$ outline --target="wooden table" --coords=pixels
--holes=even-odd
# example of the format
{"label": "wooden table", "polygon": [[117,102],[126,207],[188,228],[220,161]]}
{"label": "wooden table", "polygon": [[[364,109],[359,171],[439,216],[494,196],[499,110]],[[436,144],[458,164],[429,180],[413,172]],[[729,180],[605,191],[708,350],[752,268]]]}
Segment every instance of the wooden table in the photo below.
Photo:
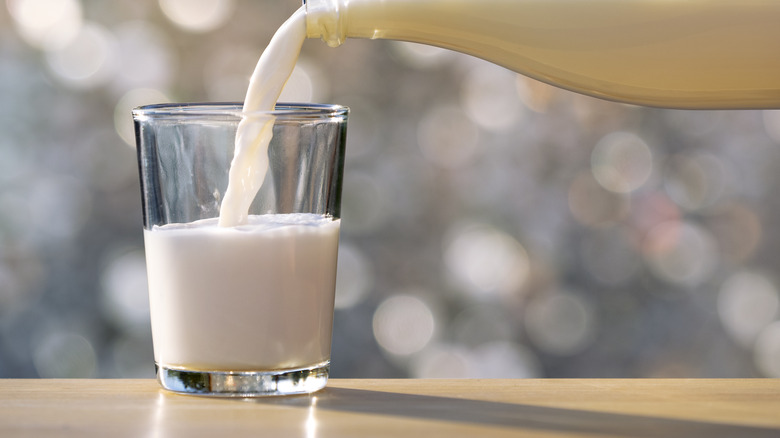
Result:
{"label": "wooden table", "polygon": [[177,395],[164,391],[152,380],[0,380],[0,437],[32,436],[127,437],[302,437],[306,438],[343,437],[590,437],[594,436],[739,438],[746,437],[780,437],[780,379],[692,380],[393,380],[348,380],[332,379],[326,389],[313,395],[254,399],[224,399]]}

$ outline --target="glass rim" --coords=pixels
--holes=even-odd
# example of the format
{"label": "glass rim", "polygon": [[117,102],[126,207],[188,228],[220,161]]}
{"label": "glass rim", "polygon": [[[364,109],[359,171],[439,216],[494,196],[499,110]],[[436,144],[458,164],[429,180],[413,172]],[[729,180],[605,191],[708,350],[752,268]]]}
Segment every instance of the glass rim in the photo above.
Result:
{"label": "glass rim", "polygon": [[345,118],[349,112],[349,107],[335,104],[277,102],[274,110],[268,111],[259,111],[243,112],[243,102],[194,102],[192,103],[162,103],[139,106],[132,110],[133,118],[147,118],[145,117],[161,118],[174,117],[178,118],[185,117],[234,117],[239,118],[248,117],[274,117],[293,118],[300,117],[309,119],[338,118]]}

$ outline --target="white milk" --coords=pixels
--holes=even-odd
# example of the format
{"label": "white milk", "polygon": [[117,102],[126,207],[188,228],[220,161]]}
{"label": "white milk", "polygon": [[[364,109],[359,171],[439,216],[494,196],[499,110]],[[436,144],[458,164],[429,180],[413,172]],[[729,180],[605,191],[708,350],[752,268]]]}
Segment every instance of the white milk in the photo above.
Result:
{"label": "white milk", "polygon": [[247,224],[237,227],[219,227],[215,218],[187,224],[173,224],[144,231],[148,273],[155,360],[158,365],[176,369],[237,371],[278,370],[312,366],[329,361],[338,240],[340,221],[312,214],[279,215],[249,216]]}
{"label": "white milk", "polygon": [[[172,224],[144,231],[155,356],[158,365],[170,368],[209,371],[254,371],[280,370],[321,365],[329,361],[339,226],[338,220],[311,214],[248,216],[248,210],[266,175],[268,164],[267,148],[272,136],[273,118],[263,122],[248,117],[239,124],[227,190],[221,205],[220,217],[187,224]],[[305,16],[302,8],[280,28],[262,55],[252,76],[243,109],[247,113],[272,110],[294,67],[305,37]]]}

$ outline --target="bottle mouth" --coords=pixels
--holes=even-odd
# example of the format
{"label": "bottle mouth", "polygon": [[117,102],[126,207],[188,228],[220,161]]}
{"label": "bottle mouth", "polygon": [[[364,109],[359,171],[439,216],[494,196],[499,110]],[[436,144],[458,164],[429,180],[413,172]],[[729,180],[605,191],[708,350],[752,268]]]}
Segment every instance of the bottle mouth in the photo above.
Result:
{"label": "bottle mouth", "polygon": [[320,38],[332,47],[336,47],[342,44],[345,38],[344,17],[342,16],[345,11],[347,0],[302,0],[306,23],[307,37],[312,38]]}

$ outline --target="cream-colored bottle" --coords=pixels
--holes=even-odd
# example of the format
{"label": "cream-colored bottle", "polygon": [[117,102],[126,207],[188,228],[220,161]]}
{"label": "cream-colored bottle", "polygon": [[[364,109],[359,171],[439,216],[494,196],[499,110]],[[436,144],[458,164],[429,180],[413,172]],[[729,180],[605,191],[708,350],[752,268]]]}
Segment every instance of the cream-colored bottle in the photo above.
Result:
{"label": "cream-colored bottle", "polygon": [[307,37],[324,39],[330,46],[337,46],[347,38],[391,39],[429,44],[473,55],[550,84],[577,92],[610,100],[643,105],[674,108],[722,109],[780,108],[780,1],[776,0],[305,0]]}

